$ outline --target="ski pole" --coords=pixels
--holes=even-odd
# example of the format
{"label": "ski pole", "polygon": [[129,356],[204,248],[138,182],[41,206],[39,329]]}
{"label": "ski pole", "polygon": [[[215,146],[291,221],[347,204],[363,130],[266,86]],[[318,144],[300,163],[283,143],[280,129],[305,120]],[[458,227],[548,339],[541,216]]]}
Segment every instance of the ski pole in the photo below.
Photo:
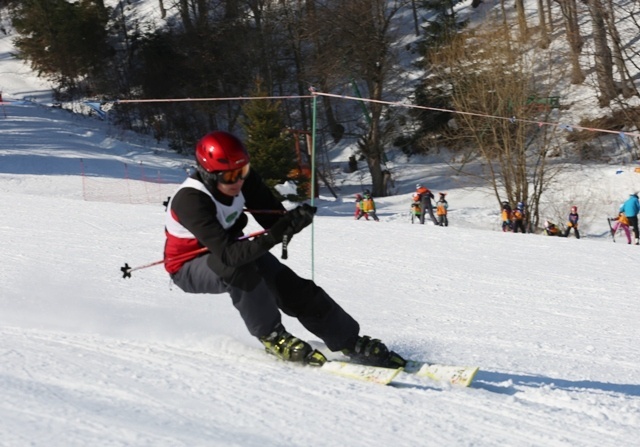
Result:
{"label": "ski pole", "polygon": [[[131,272],[155,266],[163,263],[167,261],[178,261],[188,259],[197,255],[208,251],[208,247],[203,247],[196,250],[189,252],[170,258],[164,259],[140,266],[134,267],[130,267],[127,262],[123,267],[119,268],[123,274],[123,278],[131,278]],[[263,234],[269,230],[260,230],[238,238],[237,240],[243,240]]]}
{"label": "ski pole", "polygon": [[268,232],[268,230],[260,230],[237,238],[238,241],[247,239],[264,234]]}
{"label": "ski pole", "polygon": [[164,259],[144,265],[131,268],[127,263],[120,269],[123,274],[123,278],[127,278],[131,277],[131,272],[147,268],[161,264],[167,261],[178,261],[182,260],[187,259],[201,253],[207,252],[209,248],[203,247],[202,248],[189,252],[170,258]]}
{"label": "ski pole", "polygon": [[262,210],[244,209],[244,211],[253,214],[284,214],[288,212],[285,210]]}

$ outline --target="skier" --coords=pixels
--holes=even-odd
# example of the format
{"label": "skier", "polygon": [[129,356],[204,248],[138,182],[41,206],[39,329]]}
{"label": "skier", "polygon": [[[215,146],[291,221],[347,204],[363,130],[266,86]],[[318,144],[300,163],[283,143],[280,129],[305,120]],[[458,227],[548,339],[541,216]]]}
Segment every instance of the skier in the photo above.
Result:
{"label": "skier", "polygon": [[544,231],[546,235],[551,236],[562,236],[560,232],[560,229],[553,223],[547,220],[545,223]]}
{"label": "skier", "polygon": [[376,214],[376,208],[375,203],[368,189],[363,191],[363,199],[360,206],[362,211],[365,215],[369,215],[375,220],[373,221],[379,222],[379,219]]}
{"label": "skier", "polygon": [[[326,360],[325,356],[305,342],[287,332],[281,321],[281,311],[298,319],[303,326],[322,340],[331,351],[341,351],[358,363],[399,368],[407,364],[403,358],[391,351],[379,340],[359,335],[359,324],[322,289],[312,281],[300,277],[269,252],[271,248],[296,234],[312,223],[316,208],[305,204],[287,212],[249,163],[249,155],[244,145],[235,135],[222,131],[215,131],[205,135],[196,145],[196,172],[181,184],[170,201],[166,217],[165,267],[175,284],[186,293],[229,294],[234,307],[238,310],[249,332],[263,344],[267,352],[283,360],[321,366]],[[251,240],[247,238],[239,239],[248,220],[243,211],[245,204],[249,209],[271,211],[254,215],[257,222],[269,231]],[[188,255],[200,247],[209,248],[207,253]]]}
{"label": "skier", "polygon": [[369,215],[362,210],[362,204],[363,198],[361,194],[356,194],[356,210],[355,208],[354,218],[358,221],[361,217],[365,217],[366,220],[369,220]]}
{"label": "skier", "polygon": [[610,223],[612,221],[616,222],[611,229],[612,235],[615,243],[615,234],[621,227],[625,233],[629,245],[632,243],[631,238],[631,233],[629,227],[629,221],[624,212],[620,212],[618,216],[610,219]]}
{"label": "skier", "polygon": [[438,224],[441,226],[448,226],[448,219],[447,215],[448,211],[448,203],[446,199],[445,200],[446,193],[440,192],[438,201],[436,203],[436,213],[438,217]]}
{"label": "skier", "polygon": [[624,212],[625,216],[626,216],[629,223],[629,226],[633,228],[634,235],[635,239],[635,244],[640,246],[640,238],[638,226],[638,214],[640,211],[640,203],[638,197],[638,193],[632,193],[628,199],[622,204],[619,211]]}
{"label": "skier", "polygon": [[573,229],[576,237],[576,239],[580,239],[580,236],[578,228],[578,223],[579,217],[576,206],[572,206],[568,217],[567,228],[564,233],[564,237],[568,237],[570,233],[571,229]]}
{"label": "skier", "polygon": [[503,201],[502,204],[501,215],[502,223],[501,227],[503,232],[512,231],[513,227],[512,226],[512,222],[511,218],[512,214],[512,209],[510,205],[507,201]]}
{"label": "skier", "polygon": [[420,193],[415,192],[412,197],[411,212],[411,223],[413,224],[415,219],[416,220],[420,221],[421,212],[422,208],[420,203],[421,199]]}
{"label": "skier", "polygon": [[519,229],[522,233],[525,233],[525,221],[526,217],[525,204],[522,202],[517,202],[516,209],[512,212],[511,219],[512,217],[513,232],[517,233]]}
{"label": "skier", "polygon": [[438,225],[438,221],[435,216],[433,212],[433,208],[432,199],[436,199],[430,190],[419,183],[416,186],[416,192],[420,197],[421,212],[420,219],[420,223],[423,224],[425,223],[425,213],[428,212],[432,221],[434,225]]}

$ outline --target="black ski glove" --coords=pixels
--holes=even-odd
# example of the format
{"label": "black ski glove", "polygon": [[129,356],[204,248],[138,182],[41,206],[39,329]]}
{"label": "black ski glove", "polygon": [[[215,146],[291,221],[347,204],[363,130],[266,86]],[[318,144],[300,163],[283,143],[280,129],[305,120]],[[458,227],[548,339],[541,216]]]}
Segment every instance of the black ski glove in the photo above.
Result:
{"label": "black ski glove", "polygon": [[290,233],[289,229],[291,225],[291,216],[288,214],[286,214],[278,220],[268,231],[267,238],[270,239],[273,245],[277,244],[282,242],[284,235]]}
{"label": "black ski glove", "polygon": [[293,235],[299,232],[311,223],[317,208],[306,204],[304,204],[288,212],[281,218],[268,230],[268,234],[273,240],[274,245],[283,242],[284,235],[288,235],[290,240]]}
{"label": "black ski glove", "polygon": [[302,204],[304,205],[299,206],[287,214],[291,216],[291,229],[294,234],[299,232],[311,223],[317,210],[317,207],[314,207],[307,204]]}

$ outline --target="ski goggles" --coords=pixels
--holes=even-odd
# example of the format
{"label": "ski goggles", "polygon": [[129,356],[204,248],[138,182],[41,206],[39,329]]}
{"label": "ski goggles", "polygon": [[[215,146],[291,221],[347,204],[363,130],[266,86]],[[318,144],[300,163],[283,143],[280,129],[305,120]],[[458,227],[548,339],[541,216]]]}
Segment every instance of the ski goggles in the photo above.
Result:
{"label": "ski goggles", "polygon": [[250,168],[250,164],[248,163],[242,167],[233,170],[225,171],[219,171],[217,174],[217,181],[224,184],[233,184],[241,180],[246,179],[249,173]]}

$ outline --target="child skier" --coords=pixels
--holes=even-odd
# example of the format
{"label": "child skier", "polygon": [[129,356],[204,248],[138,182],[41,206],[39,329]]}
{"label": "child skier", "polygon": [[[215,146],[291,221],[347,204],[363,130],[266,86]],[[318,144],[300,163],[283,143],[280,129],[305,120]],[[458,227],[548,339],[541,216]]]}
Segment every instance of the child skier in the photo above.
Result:
{"label": "child skier", "polygon": [[354,219],[358,220],[359,219],[364,216],[366,220],[369,220],[369,216],[368,213],[364,212],[362,209],[362,204],[363,198],[361,194],[356,194],[356,196],[355,200],[356,206],[354,215]]}
{"label": "child skier", "polygon": [[502,204],[501,216],[502,222],[502,232],[512,231],[512,223],[511,218],[512,210],[510,205],[507,201],[503,201]]}
{"label": "child skier", "polygon": [[363,199],[360,206],[362,211],[365,215],[370,215],[376,222],[380,221],[376,214],[376,210],[375,203],[369,191],[370,190],[365,190],[363,194]]}
{"label": "child skier", "polygon": [[520,230],[522,233],[526,233],[525,228],[525,221],[526,215],[525,206],[523,202],[518,202],[515,210],[513,211],[511,216],[513,224],[513,232],[516,233]]}
{"label": "child skier", "polygon": [[576,239],[580,239],[580,235],[578,229],[578,223],[579,217],[576,206],[572,206],[568,217],[567,228],[564,234],[565,238],[569,236],[571,229],[573,229],[575,233]]}
{"label": "child skier", "polygon": [[620,212],[617,218],[610,218],[610,222],[612,221],[617,222],[613,225],[611,230],[612,232],[613,241],[615,242],[615,235],[618,230],[622,228],[626,235],[627,240],[628,244],[632,244],[631,233],[629,226],[629,221],[627,217],[624,212]]}
{"label": "child skier", "polygon": [[438,222],[439,226],[448,226],[448,216],[447,218],[448,203],[446,199],[445,200],[446,193],[440,192],[438,201],[436,203],[436,213],[438,218]]}
{"label": "child skier", "polygon": [[561,236],[560,229],[553,223],[547,220],[546,222],[545,220],[545,226],[544,231],[546,235],[551,236]]}
{"label": "child skier", "polygon": [[420,218],[422,213],[421,202],[421,198],[420,194],[416,192],[416,193],[413,194],[412,199],[413,201],[411,205],[411,223],[413,224],[415,220],[421,221],[420,220]]}

